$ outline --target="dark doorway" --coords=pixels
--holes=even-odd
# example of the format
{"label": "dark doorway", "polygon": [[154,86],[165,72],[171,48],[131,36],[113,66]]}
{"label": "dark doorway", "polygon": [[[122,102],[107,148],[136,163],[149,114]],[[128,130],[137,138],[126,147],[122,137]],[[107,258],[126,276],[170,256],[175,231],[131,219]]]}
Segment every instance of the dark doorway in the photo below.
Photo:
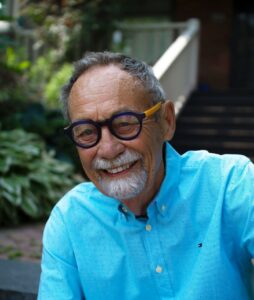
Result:
{"label": "dark doorway", "polygon": [[232,32],[232,44],[231,83],[231,87],[233,88],[254,89],[254,2],[246,0],[235,0],[234,3],[233,29]]}

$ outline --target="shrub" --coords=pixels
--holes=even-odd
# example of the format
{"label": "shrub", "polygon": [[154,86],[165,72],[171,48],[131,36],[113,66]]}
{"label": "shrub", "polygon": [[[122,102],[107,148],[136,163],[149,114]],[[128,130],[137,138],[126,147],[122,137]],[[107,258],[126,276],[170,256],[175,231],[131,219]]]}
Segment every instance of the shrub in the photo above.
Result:
{"label": "shrub", "polygon": [[0,51],[0,79],[1,77],[0,84],[0,102],[5,100],[14,98],[18,100],[21,100],[28,97],[26,82],[26,75],[25,75],[28,70],[30,66],[30,62],[24,59],[24,55],[21,48],[17,51],[10,47],[7,47],[4,51]]}
{"label": "shrub", "polygon": [[43,140],[37,135],[32,133],[28,133],[20,129],[5,131],[0,132],[0,142],[1,146],[0,151],[0,224],[9,225],[17,224],[29,220],[39,220],[48,216],[53,206],[62,196],[66,191],[76,184],[81,181],[81,178],[75,177],[72,166],[66,162],[60,161],[54,158],[54,153],[47,151]]}
{"label": "shrub", "polygon": [[59,107],[58,98],[59,100],[59,93],[61,88],[67,81],[70,77],[72,73],[73,68],[71,64],[65,63],[63,66],[52,75],[45,87],[45,91],[44,96],[48,107],[56,108]]}
{"label": "shrub", "polygon": [[76,172],[82,174],[84,173],[75,147],[63,132],[63,129],[67,124],[62,115],[61,111],[59,110],[48,109],[40,103],[36,102],[10,100],[8,101],[0,101],[0,121],[2,130],[13,130],[17,128],[21,128],[27,132],[36,133],[45,141],[47,149],[54,150],[57,158],[73,164]]}

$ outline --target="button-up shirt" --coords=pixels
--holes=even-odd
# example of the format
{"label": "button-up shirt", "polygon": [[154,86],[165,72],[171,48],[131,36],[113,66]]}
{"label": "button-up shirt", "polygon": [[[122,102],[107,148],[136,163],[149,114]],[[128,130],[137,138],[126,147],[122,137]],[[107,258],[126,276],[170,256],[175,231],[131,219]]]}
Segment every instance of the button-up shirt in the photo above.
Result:
{"label": "button-up shirt", "polygon": [[243,300],[250,299],[250,284],[251,260],[254,255],[254,166],[246,157],[238,155],[217,155],[202,151],[191,151],[180,156],[170,145],[166,143],[165,160],[165,176],[160,188],[147,210],[147,218],[138,218],[125,206],[115,199],[105,196],[90,182],[80,184],[65,195],[57,204],[53,210],[45,228],[43,242],[42,272],[39,293],[39,300],[85,299],[90,300],[167,300],[171,299],[180,300]]}

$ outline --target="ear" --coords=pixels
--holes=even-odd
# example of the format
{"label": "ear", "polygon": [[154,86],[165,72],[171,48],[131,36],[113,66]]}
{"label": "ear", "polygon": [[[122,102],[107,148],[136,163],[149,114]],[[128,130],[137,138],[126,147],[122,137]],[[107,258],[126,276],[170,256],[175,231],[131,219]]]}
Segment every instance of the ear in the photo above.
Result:
{"label": "ear", "polygon": [[162,108],[162,116],[161,116],[163,132],[165,141],[169,141],[173,138],[175,130],[176,125],[175,114],[174,105],[172,101],[168,100],[167,101],[163,103]]}

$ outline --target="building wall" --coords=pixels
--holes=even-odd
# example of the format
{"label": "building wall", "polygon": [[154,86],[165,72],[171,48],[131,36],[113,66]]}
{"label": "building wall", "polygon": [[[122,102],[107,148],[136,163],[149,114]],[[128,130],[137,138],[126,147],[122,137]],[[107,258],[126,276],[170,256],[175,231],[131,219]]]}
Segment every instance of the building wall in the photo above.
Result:
{"label": "building wall", "polygon": [[196,0],[175,0],[174,21],[184,21],[190,18],[198,18],[201,22],[200,54],[199,84],[203,87],[207,87],[213,89],[225,89],[229,87],[230,73],[230,49],[233,12],[233,1],[231,0],[212,1]]}

